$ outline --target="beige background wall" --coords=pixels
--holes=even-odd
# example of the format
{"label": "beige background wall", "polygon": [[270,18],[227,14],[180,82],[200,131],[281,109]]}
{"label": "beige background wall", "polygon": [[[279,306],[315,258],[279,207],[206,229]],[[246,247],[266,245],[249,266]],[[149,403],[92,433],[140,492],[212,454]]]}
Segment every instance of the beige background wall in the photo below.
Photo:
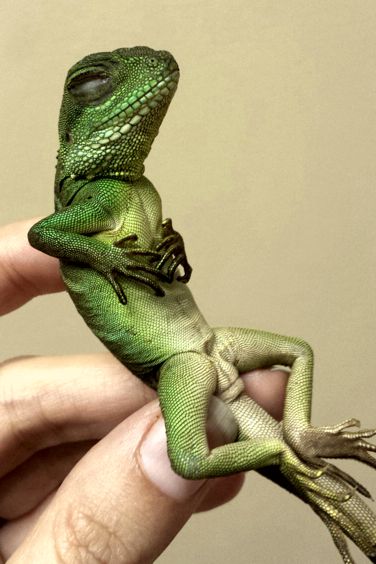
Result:
{"label": "beige background wall", "polygon": [[[375,109],[376,9],[375,0],[237,0],[229,2],[218,0],[108,0],[104,2],[83,0],[1,0],[0,11],[1,224],[52,211],[52,186],[57,140],[56,125],[64,73],[73,62],[90,52],[140,44],[172,50],[183,72],[179,89],[147,164],[147,173],[162,193],[166,212],[185,237],[194,272],[191,287],[212,324],[247,325],[305,337],[313,346],[317,355],[314,407],[315,423],[333,423],[351,416],[360,416],[365,426],[375,425],[376,370],[375,225],[375,179],[376,113]],[[215,512],[195,517],[158,562],[188,564],[194,562],[247,564],[306,563],[313,564],[339,561],[325,528],[305,506],[253,474],[237,501]],[[19,354],[69,353],[100,350],[100,344],[92,337],[64,294],[39,299],[0,321],[2,359]],[[356,466],[356,472],[376,494],[376,474]]]}

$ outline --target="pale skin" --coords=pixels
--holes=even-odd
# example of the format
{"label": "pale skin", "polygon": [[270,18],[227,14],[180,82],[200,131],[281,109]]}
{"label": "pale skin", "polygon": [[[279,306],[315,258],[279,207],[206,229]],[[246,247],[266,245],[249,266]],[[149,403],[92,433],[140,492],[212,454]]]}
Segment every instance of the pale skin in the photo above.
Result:
{"label": "pale skin", "polygon": [[[170,472],[164,437],[155,431],[162,421],[155,393],[132,374],[111,355],[107,354],[66,357],[20,357],[6,361],[0,367],[0,390],[3,400],[0,404],[1,437],[0,446],[0,516],[5,520],[0,532],[0,554],[3,562],[37,561],[41,564],[73,560],[79,556],[81,562],[93,562],[92,534],[96,534],[95,557],[115,564],[127,562],[152,562],[161,554],[193,512],[211,509],[232,499],[240,489],[244,478],[242,474],[208,480],[188,481],[169,473],[166,481],[151,470],[157,463],[164,472]],[[0,314],[10,312],[38,295],[62,291],[64,287],[59,274],[58,261],[31,248],[27,242],[26,234],[35,219],[5,227],[0,230]],[[243,376],[248,394],[277,419],[281,419],[287,374],[282,371],[257,370]],[[225,439],[214,434],[211,440],[221,445]],[[98,471],[106,460],[106,475]],[[141,526],[145,534],[140,537],[139,532]],[[157,448],[155,438],[159,436]]]}

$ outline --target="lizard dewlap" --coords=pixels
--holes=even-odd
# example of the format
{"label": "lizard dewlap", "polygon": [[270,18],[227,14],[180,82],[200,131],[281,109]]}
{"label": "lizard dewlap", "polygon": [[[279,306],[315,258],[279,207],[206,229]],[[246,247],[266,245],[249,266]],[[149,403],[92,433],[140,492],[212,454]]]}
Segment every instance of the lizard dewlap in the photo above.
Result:
{"label": "lizard dewlap", "polygon": [[[376,446],[365,440],[375,434],[374,430],[347,430],[360,424],[352,419],[336,426],[317,428],[310,423],[313,358],[309,345],[302,340],[251,329],[210,327],[198,309],[187,285],[191,272],[182,237],[162,215],[161,200],[154,186],[144,175],[144,163],[178,85],[180,69],[171,54],[143,46],[89,55],[70,68],[65,84],[59,123],[60,144],[55,181],[55,212],[32,227],[29,234],[30,243],[38,249],[60,259],[63,279],[78,310],[92,330],[115,356],[148,384],[157,388],[166,425],[170,460],[175,471],[187,478],[197,479],[254,469],[281,485],[310,505],[327,526],[345,563],[353,562],[344,537],[352,539],[371,561],[376,562],[376,517],[360,496],[371,496],[354,478],[322,459],[343,457],[356,459],[376,468]],[[239,373],[276,364],[291,367],[282,423],[278,423],[245,394]],[[226,405],[226,419],[232,419],[232,436],[237,435],[237,441],[209,449],[205,427],[208,409],[214,395]]]}

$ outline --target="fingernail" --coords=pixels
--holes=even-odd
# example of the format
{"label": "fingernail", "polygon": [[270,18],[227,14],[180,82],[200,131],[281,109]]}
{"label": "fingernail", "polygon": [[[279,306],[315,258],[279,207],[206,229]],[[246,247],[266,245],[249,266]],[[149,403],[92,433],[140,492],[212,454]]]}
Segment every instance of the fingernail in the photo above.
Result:
{"label": "fingernail", "polygon": [[161,492],[178,501],[183,501],[194,495],[202,486],[205,480],[187,480],[178,475],[172,470],[170,461],[167,452],[167,442],[164,421],[161,416],[147,434],[140,449],[141,461],[145,475]]}

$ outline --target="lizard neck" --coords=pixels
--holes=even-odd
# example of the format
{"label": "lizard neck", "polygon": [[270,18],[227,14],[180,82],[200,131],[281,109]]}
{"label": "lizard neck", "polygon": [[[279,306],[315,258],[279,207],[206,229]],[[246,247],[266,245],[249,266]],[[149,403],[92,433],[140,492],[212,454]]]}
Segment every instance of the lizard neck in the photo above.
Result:
{"label": "lizard neck", "polygon": [[86,174],[67,174],[67,170],[64,166],[64,161],[60,159],[58,154],[54,186],[55,191],[55,195],[59,193],[68,186],[78,182],[86,182],[102,178],[107,178],[115,180],[120,180],[132,183],[142,178],[145,170],[144,162],[135,162],[130,166],[125,169],[117,169],[108,165],[102,170],[98,167],[96,171],[89,172]]}

